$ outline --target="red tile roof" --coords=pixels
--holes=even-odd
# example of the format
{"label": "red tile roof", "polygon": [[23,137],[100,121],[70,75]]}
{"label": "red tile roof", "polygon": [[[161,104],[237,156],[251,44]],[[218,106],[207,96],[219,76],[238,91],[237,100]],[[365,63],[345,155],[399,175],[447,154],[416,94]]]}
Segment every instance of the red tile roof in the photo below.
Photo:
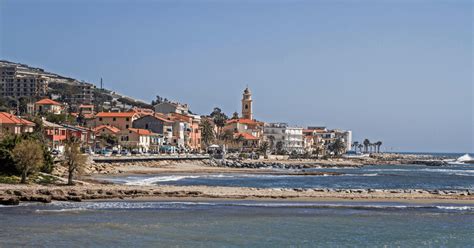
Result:
{"label": "red tile roof", "polygon": [[241,118],[238,119],[232,119],[227,121],[227,124],[237,123],[246,124],[252,124],[257,125],[262,123],[254,120]]}
{"label": "red tile roof", "polygon": [[120,129],[114,126],[106,125],[101,125],[93,129],[94,132],[98,132],[100,130],[105,128],[109,130],[114,133],[118,133],[120,130]]}
{"label": "red tile roof", "polygon": [[127,129],[129,130],[136,133],[140,135],[154,135],[156,134],[148,130],[144,129],[132,128]]}
{"label": "red tile roof", "polygon": [[35,103],[37,105],[60,105],[58,106],[62,105],[60,103],[50,99],[46,98],[41,100],[40,100]]}
{"label": "red tile roof", "polygon": [[124,118],[128,117],[130,118],[136,115],[136,113],[132,112],[100,112],[96,114],[96,117],[115,117]]}
{"label": "red tile roof", "polygon": [[21,118],[11,114],[4,112],[0,112],[0,124],[12,124],[23,125],[34,126],[36,125],[32,122]]}
{"label": "red tile roof", "polygon": [[242,133],[238,132],[239,133],[235,133],[234,136],[236,138],[240,136],[241,136],[246,140],[258,140],[258,138],[250,134],[246,133]]}

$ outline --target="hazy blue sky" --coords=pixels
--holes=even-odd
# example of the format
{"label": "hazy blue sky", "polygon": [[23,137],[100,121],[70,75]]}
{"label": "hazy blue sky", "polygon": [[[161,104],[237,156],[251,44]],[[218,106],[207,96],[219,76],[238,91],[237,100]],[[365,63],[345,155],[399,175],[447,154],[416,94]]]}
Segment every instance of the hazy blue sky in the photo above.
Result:
{"label": "hazy blue sky", "polygon": [[353,130],[355,139],[383,140],[385,147],[404,151],[473,152],[473,117],[473,1],[196,1],[42,1],[0,0],[0,58],[42,67],[51,71],[96,83],[103,77],[106,87],[148,101],[159,95],[190,104],[193,111],[202,114],[211,112],[213,106],[219,106],[229,114],[239,110],[242,91],[248,83],[254,95],[254,114],[257,119],[265,121],[284,121],[302,126],[309,125],[325,125]]}

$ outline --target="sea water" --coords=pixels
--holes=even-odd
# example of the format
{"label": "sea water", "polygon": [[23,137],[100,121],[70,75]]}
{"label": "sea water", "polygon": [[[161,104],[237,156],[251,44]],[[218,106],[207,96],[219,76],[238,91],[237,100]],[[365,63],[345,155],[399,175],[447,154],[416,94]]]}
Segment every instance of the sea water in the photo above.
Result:
{"label": "sea water", "polygon": [[[378,165],[376,166],[367,166],[360,168],[340,168],[332,169],[328,168],[312,169],[308,169],[305,171],[314,172],[338,172],[342,175],[325,175],[317,176],[313,175],[303,176],[256,174],[214,173],[206,174],[159,174],[115,176],[100,176],[97,178],[120,184],[135,185],[195,185],[218,186],[248,187],[271,188],[338,188],[377,189],[432,189],[447,190],[451,189],[462,190],[474,190],[474,165],[455,165],[439,167],[433,167],[421,165],[392,165],[386,166]],[[288,169],[281,172],[287,173]]]}
{"label": "sea water", "polygon": [[39,247],[283,247],[470,247],[474,244],[474,205],[419,204],[359,202],[344,203],[338,202],[266,202],[244,201],[179,202],[161,201],[153,202],[110,201],[106,202],[54,202],[50,204],[24,204],[13,207],[0,207],[0,247],[34,246]]}

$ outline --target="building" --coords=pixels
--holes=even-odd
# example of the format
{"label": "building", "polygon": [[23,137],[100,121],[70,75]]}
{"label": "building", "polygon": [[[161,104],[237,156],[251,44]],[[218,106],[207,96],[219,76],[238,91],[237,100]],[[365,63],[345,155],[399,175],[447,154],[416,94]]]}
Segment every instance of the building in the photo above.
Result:
{"label": "building", "polygon": [[43,75],[41,71],[32,70],[20,65],[0,65],[0,96],[17,98],[26,97],[38,97],[45,96],[47,93],[49,78]]}
{"label": "building", "polygon": [[185,115],[189,113],[189,106],[186,104],[177,103],[171,102],[163,102],[156,104],[154,107],[155,112],[166,114],[173,113],[181,114]]}
{"label": "building", "polygon": [[253,108],[252,104],[253,100],[252,99],[252,95],[248,87],[244,90],[242,101],[242,118],[247,119],[253,120],[253,112],[252,108]]}
{"label": "building", "polygon": [[96,114],[95,118],[89,121],[88,122],[88,126],[92,127],[93,128],[97,127],[101,125],[115,126],[121,130],[125,130],[129,128],[132,128],[133,124],[133,120],[134,121],[140,117],[140,115],[134,112],[100,112]]}
{"label": "building", "polygon": [[90,104],[82,104],[78,106],[78,113],[81,115],[94,115],[95,113],[95,109],[94,105]]}
{"label": "building", "polygon": [[40,100],[35,103],[35,113],[40,114],[45,114],[49,113],[54,114],[61,114],[63,110],[63,108],[62,104],[53,100],[46,98],[41,100]]}
{"label": "building", "polygon": [[76,140],[82,143],[84,145],[82,146],[87,146],[92,147],[95,141],[95,134],[93,130],[88,128],[79,126],[64,124],[61,125],[65,128],[66,128],[66,134],[67,140]]}
{"label": "building", "polygon": [[352,150],[352,131],[346,130],[342,130],[336,129],[330,130],[325,127],[307,127],[309,128],[304,130],[304,134],[307,136],[309,135],[313,137],[315,146],[324,146],[324,149],[328,149],[329,145],[333,143],[338,139],[339,139],[344,143],[346,147],[346,151]]}
{"label": "building", "polygon": [[265,140],[269,142],[272,149],[277,151],[279,150],[290,153],[296,152],[297,153],[303,153],[304,151],[303,128],[295,127],[291,127],[285,123],[270,123],[264,125],[263,133]]}
{"label": "building", "polygon": [[34,131],[35,124],[32,122],[16,116],[9,113],[4,112],[0,112],[0,131],[3,135],[3,133],[16,134],[14,135],[25,133],[30,133]]}
{"label": "building", "polygon": [[137,119],[133,123],[133,128],[144,129],[149,130],[154,133],[161,135],[163,144],[168,144],[172,142],[173,136],[173,121],[169,120],[167,116],[156,113],[152,115],[146,115]]}
{"label": "building", "polygon": [[201,150],[201,136],[200,121],[200,117],[196,115],[186,115],[175,113],[170,113],[169,116],[170,120],[173,121],[173,138],[171,143],[181,149],[199,151]]}
{"label": "building", "polygon": [[160,144],[161,143],[159,135],[152,132],[148,130],[142,129],[132,128],[128,128],[128,129],[120,131],[119,135],[119,139],[118,141],[121,147],[127,149],[144,153],[155,152],[159,152]]}
{"label": "building", "polygon": [[85,105],[89,105],[93,104],[94,100],[94,94],[93,94],[95,86],[92,84],[83,82],[79,82],[76,86],[77,92],[75,92],[72,96],[71,102],[77,106],[78,105],[84,104]]}
{"label": "building", "polygon": [[47,121],[44,119],[42,119],[43,127],[45,136],[51,144],[50,143],[50,148],[58,150],[62,152],[64,151],[64,143],[67,139],[67,135],[66,128],[60,125]]}

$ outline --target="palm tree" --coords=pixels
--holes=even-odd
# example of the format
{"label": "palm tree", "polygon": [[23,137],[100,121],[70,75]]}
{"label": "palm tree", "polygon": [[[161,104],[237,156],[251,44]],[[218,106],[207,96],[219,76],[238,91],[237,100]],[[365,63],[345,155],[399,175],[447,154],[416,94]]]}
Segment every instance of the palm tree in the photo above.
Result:
{"label": "palm tree", "polygon": [[380,153],[380,148],[382,144],[382,143],[383,142],[379,141],[375,143],[377,147],[377,153]]}
{"label": "palm tree", "polygon": [[361,153],[362,153],[364,146],[363,144],[359,144],[358,147]]}
{"label": "palm tree", "polygon": [[336,139],[336,141],[335,142],[330,144],[329,149],[337,156],[341,155],[344,151],[346,147],[344,143],[341,139]]}
{"label": "palm tree", "polygon": [[273,150],[275,146],[275,138],[274,136],[270,136],[268,137],[269,141],[269,146],[270,150]]}
{"label": "palm tree", "polygon": [[210,143],[213,142],[215,137],[214,132],[212,125],[208,119],[206,119],[202,122],[201,123],[201,132],[202,140],[204,144],[206,147],[209,146]]}
{"label": "palm tree", "polygon": [[359,143],[360,142],[357,141],[353,142],[353,147],[355,152],[357,152],[357,150]]}
{"label": "palm tree", "polygon": [[368,151],[368,149],[370,145],[371,144],[369,139],[365,139],[363,143],[365,151],[366,154]]}

